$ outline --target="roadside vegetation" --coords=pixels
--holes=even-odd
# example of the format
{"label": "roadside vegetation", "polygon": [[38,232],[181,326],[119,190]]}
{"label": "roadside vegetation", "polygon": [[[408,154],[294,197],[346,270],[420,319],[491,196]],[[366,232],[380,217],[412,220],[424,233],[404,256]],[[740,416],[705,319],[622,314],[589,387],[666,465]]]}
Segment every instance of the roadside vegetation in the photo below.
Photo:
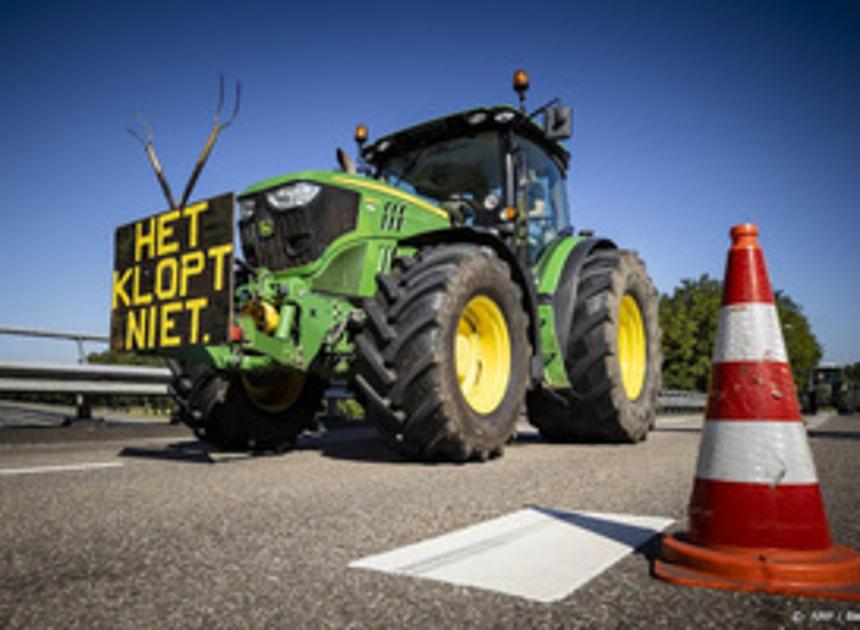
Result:
{"label": "roadside vegetation", "polygon": [[[702,391],[707,391],[711,360],[722,296],[722,282],[705,274],[696,279],[684,279],[671,295],[660,295],[660,321],[663,332],[662,342],[664,355],[663,376],[664,388]],[[775,290],[775,299],[796,387],[800,392],[806,387],[810,371],[822,358],[822,348],[799,304],[783,291]],[[856,376],[860,376],[860,363],[855,363],[852,367]]]}

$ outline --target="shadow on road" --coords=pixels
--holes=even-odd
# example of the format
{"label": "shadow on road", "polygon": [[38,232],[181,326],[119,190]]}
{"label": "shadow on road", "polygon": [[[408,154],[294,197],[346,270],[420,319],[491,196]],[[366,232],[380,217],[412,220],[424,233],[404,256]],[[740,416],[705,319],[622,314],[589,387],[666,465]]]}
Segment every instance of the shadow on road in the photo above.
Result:
{"label": "shadow on road", "polygon": [[163,446],[155,447],[125,447],[118,454],[122,457],[142,458],[173,461],[180,461],[211,464],[216,462],[210,456],[211,449],[203,443],[198,441],[184,441]]}
{"label": "shadow on road", "polygon": [[[315,440],[300,439],[298,448],[319,449],[327,457],[357,461],[397,463],[428,466],[463,465],[455,462],[426,462],[410,460],[396,453],[394,446],[388,447],[385,438],[371,423],[354,427],[327,432]],[[505,448],[515,448],[520,445],[539,444],[562,447],[570,446],[570,443],[555,443],[545,441],[536,430],[531,429],[519,430],[514,440],[507,444]],[[581,441],[574,443],[579,446],[612,447],[623,447],[623,444],[611,444]]]}
{"label": "shadow on road", "polygon": [[232,462],[253,458],[282,456],[294,451],[316,451],[327,457],[338,459],[379,463],[399,463],[407,461],[387,448],[382,438],[373,426],[362,424],[358,426],[342,427],[318,433],[306,433],[299,437],[294,445],[279,451],[225,451],[198,440],[186,440],[165,445],[129,446],[122,448],[118,456],[200,464],[210,464]]}
{"label": "shadow on road", "polygon": [[119,456],[124,457],[141,458],[203,464],[213,464],[244,460],[255,457],[280,455],[284,452],[273,452],[259,453],[247,451],[223,451],[198,440],[190,440],[169,444],[165,446],[125,447],[120,451]]}
{"label": "shadow on road", "polygon": [[367,424],[351,427],[339,427],[334,430],[330,430],[318,435],[302,436],[297,445],[298,449],[319,450],[323,456],[335,459],[379,463],[408,463],[405,459],[386,446],[383,438],[373,425]]}
{"label": "shadow on road", "polygon": [[547,443],[536,430],[518,430],[516,434],[515,438],[511,444],[528,444]]}
{"label": "shadow on road", "polygon": [[530,428],[523,430],[518,430],[516,437],[508,446],[512,446],[534,444],[541,444],[546,446],[563,448],[571,446],[603,448],[617,448],[621,449],[630,447],[630,443],[624,442],[609,442],[598,439],[593,439],[579,438],[568,440],[556,440],[546,439],[536,430]]}
{"label": "shadow on road", "polygon": [[860,440],[860,432],[846,431],[828,431],[812,430],[807,433],[810,438],[823,438],[828,439],[851,440]]}
{"label": "shadow on road", "polygon": [[643,556],[650,564],[659,552],[661,532],[656,530],[580,513],[572,513],[534,505],[527,505],[528,508],[561,521],[630,547],[637,554]]}
{"label": "shadow on road", "polygon": [[[254,457],[287,455],[292,451],[315,451],[328,458],[361,462],[432,466],[460,464],[445,462],[423,462],[410,460],[398,454],[393,446],[388,445],[385,438],[372,424],[354,421],[334,424],[319,432],[309,432],[301,435],[293,446],[277,452],[222,451],[201,441],[193,440],[172,443],[165,446],[129,446],[122,449],[119,456],[145,458],[160,460],[210,464]],[[519,430],[516,439],[506,447],[515,448],[520,445],[541,444],[564,448],[570,444],[546,442],[534,429]],[[577,442],[578,446],[610,447],[625,448],[625,444],[616,444]]]}

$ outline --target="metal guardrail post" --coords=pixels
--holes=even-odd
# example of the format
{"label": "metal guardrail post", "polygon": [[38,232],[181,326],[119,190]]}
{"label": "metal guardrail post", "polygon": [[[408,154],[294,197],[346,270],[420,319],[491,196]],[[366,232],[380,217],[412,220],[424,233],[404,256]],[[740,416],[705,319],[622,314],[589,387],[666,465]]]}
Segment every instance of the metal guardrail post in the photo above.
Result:
{"label": "metal guardrail post", "polygon": [[74,420],[88,420],[92,419],[92,409],[90,400],[86,395],[81,393],[82,394],[76,394],[76,415]]}

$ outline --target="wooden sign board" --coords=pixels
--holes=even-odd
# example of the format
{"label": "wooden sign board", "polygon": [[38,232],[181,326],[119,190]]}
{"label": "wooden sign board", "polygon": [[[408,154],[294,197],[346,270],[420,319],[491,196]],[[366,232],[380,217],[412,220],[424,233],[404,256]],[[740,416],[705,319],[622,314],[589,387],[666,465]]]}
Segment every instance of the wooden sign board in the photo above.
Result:
{"label": "wooden sign board", "polygon": [[215,345],[227,342],[232,315],[233,265],[234,255],[234,195],[226,194],[190,205],[181,210],[171,210],[119,227],[116,231],[110,346],[112,351],[155,351],[199,344]]}

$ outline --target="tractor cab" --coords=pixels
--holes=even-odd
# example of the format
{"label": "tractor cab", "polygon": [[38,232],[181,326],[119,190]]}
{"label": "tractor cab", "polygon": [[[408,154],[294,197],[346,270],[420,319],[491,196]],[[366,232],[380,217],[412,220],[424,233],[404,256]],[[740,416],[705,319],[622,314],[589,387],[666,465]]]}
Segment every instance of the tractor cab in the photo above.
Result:
{"label": "tractor cab", "polygon": [[391,185],[428,200],[448,211],[455,224],[493,229],[508,240],[515,250],[518,243],[532,264],[545,246],[570,227],[565,181],[570,154],[528,115],[508,105],[470,110],[443,117],[388,135],[361,149],[362,159],[371,166],[373,175]]}

